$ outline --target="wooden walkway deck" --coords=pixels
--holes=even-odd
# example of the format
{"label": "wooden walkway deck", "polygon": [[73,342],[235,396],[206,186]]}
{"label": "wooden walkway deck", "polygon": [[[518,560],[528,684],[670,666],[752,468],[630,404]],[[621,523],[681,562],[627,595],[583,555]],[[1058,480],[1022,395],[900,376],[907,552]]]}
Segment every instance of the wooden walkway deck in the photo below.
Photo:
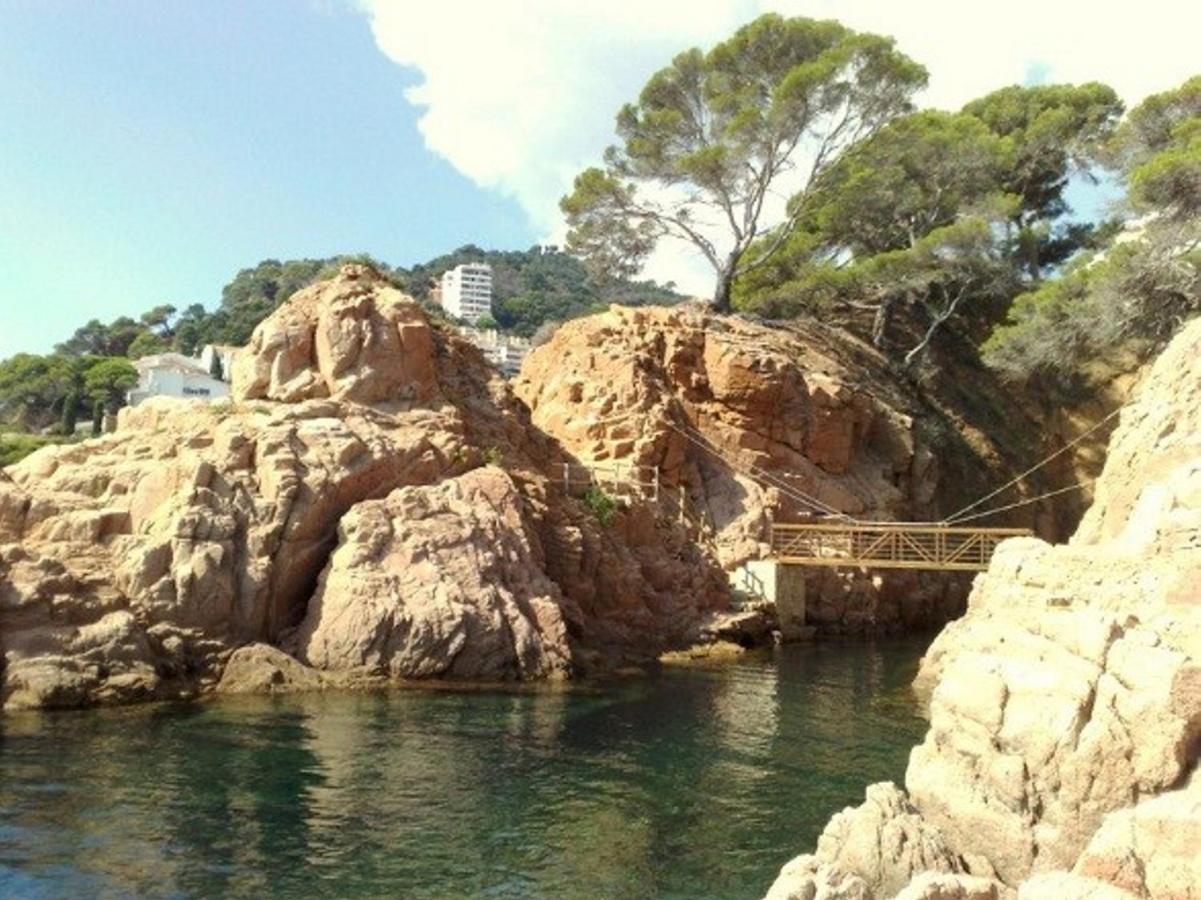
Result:
{"label": "wooden walkway deck", "polygon": [[771,529],[771,557],[781,564],[809,566],[976,571],[986,569],[996,546],[1006,538],[1032,535],[1031,530],[1018,528],[980,528],[882,522],[849,522],[836,524],[776,524]]}

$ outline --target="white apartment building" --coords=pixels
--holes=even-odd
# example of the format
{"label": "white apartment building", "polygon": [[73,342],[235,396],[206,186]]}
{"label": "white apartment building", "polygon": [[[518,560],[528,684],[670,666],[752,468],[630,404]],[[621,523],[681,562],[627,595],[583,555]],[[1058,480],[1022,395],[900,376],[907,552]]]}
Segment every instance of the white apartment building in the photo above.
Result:
{"label": "white apartment building", "polygon": [[212,377],[208,368],[200,360],[177,353],[170,352],[142,357],[132,362],[139,375],[139,382],[127,395],[128,404],[132,406],[151,396],[165,396],[211,400],[228,396],[230,392],[229,384]]}
{"label": "white apartment building", "polygon": [[475,324],[482,316],[492,316],[492,272],[489,264],[479,263],[468,263],[459,265],[443,274],[441,280],[441,305],[451,315]]}

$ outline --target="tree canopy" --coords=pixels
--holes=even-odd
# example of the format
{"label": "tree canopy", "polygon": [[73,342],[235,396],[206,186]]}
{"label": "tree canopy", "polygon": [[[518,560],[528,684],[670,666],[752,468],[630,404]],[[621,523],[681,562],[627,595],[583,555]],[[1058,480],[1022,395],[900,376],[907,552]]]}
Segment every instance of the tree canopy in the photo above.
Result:
{"label": "tree canopy", "polygon": [[839,23],[766,14],[708,51],[689,49],[651,77],[636,100],[619,110],[616,129],[620,142],[605,151],[605,166],[582,171],[561,204],[569,225],[568,248],[591,260],[593,268],[625,277],[638,270],[661,237],[672,236],[693,244],[716,275],[713,303],[718,310],[729,310],[733,281],[765,265],[790,235],[802,204],[795,204],[784,225],[766,240],[760,241],[778,221],[765,222],[773,188],[792,175],[803,193],[850,147],[911,107],[910,97],[927,82],[925,69],[896,50],[892,39],[853,31]]}
{"label": "tree canopy", "polygon": [[1201,79],[1192,78],[1177,89],[1154,95],[1132,110],[1106,144],[1104,152],[1127,187],[1131,210],[1140,216],[1100,251],[1080,256],[1060,278],[1044,282],[1016,298],[1005,321],[996,328],[984,346],[985,360],[1013,379],[1036,378],[1072,382],[1086,365],[1126,348],[1145,355],[1163,345],[1184,320],[1201,312]]}
{"label": "tree canopy", "polygon": [[[864,314],[870,318],[864,330],[881,349],[895,345],[903,362],[913,363],[939,330],[959,322],[978,340],[1004,314],[1013,297],[1094,239],[1092,227],[1063,220],[1067,209],[1062,194],[1073,172],[1084,171],[1112,131],[1117,100],[1101,85],[1010,87],[967,105],[959,114],[928,110],[900,116],[851,148],[790,203],[794,224],[774,262],[736,284],[735,297],[742,308],[784,316],[804,311],[845,316],[852,328]],[[890,335],[890,322],[903,319],[899,345]]]}

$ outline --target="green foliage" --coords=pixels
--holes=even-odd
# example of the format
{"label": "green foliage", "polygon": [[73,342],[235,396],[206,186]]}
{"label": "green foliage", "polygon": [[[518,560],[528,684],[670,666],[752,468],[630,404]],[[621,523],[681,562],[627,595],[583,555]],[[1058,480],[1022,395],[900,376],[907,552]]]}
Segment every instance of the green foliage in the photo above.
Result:
{"label": "green foliage", "polygon": [[87,363],[61,354],[47,355],[19,354],[0,363],[0,421],[23,428],[48,426],[61,412],[64,399],[81,389],[82,373]]}
{"label": "green foliage", "polygon": [[1133,202],[1140,210],[1154,212],[1179,222],[1201,217],[1201,75],[1187,81],[1178,88],[1149,97],[1133,111],[1118,131],[1110,146],[1111,160],[1128,178]]}
{"label": "green foliage", "polygon": [[1179,88],[1149,97],[1123,121],[1107,147],[1108,158],[1128,184],[1136,209],[1151,214],[1098,254],[1082,258],[1062,276],[1016,298],[1005,322],[995,329],[983,347],[985,360],[1010,378],[1072,383],[1092,363],[1123,349],[1149,354],[1165,343],[1184,320],[1201,312],[1201,77],[1192,79]]}
{"label": "green foliage", "polygon": [[840,315],[884,349],[897,342],[888,335],[895,330],[904,334],[904,359],[912,363],[941,329],[956,326],[972,340],[979,340],[1002,317],[1015,295],[1034,287],[1045,274],[1100,237],[1090,225],[1064,222],[1063,190],[1073,172],[1088,172],[1122,108],[1112,90],[1100,84],[1009,87],[968,104],[960,114],[926,110],[897,118],[847,151],[790,203],[795,230],[781,237],[781,249],[772,262],[739,282],[734,293],[739,307],[770,315]]}
{"label": "green foliage", "polygon": [[214,352],[212,358],[210,365],[210,376],[219,381],[225,381],[225,376],[224,368],[220,353]]}
{"label": "green foliage", "polygon": [[72,390],[65,396],[63,401],[60,425],[60,432],[64,435],[74,435],[76,428],[81,397],[77,391]]}
{"label": "green foliage", "polygon": [[608,527],[612,522],[619,507],[617,501],[598,487],[594,486],[588,489],[583,496],[583,502],[590,509],[602,526]]}
{"label": "green foliage", "polygon": [[126,356],[131,359],[138,359],[144,356],[159,354],[167,351],[171,347],[169,340],[153,330],[147,330],[138,334],[129,345]]}
{"label": "green foliage", "polygon": [[[694,244],[717,275],[714,307],[728,310],[733,281],[768,262],[795,224],[796,213],[776,236],[761,243],[754,255],[747,252],[766,231],[760,219],[771,188],[803,152],[813,156],[809,185],[849,147],[910,107],[910,96],[926,83],[926,70],[896,50],[891,39],[854,32],[836,22],[766,14],[707,52],[695,48],[680,54],[648,81],[636,101],[623,107],[616,118],[620,144],[605,151],[605,169],[591,168],[580,174],[561,206],[569,225],[568,248],[590,259],[593,271],[608,271],[620,277],[637,270],[660,238],[671,235]],[[706,233],[705,221],[720,220],[722,238]]]}
{"label": "green foliage", "polygon": [[485,465],[500,466],[504,460],[504,453],[498,446],[489,446],[483,452],[482,457]]}
{"label": "green foliage", "polygon": [[0,433],[0,467],[9,466],[19,461],[42,447],[64,442],[64,437],[52,435],[38,435],[19,433]]}
{"label": "green foliage", "polygon": [[413,296],[425,301],[435,280],[441,273],[462,263],[483,262],[491,265],[493,277],[493,318],[501,329],[526,337],[533,335],[543,323],[574,318],[600,310],[611,301],[635,306],[649,303],[672,304],[682,299],[669,285],[665,287],[649,281],[636,282],[621,279],[598,282],[580,260],[553,247],[535,246],[526,251],[486,251],[473,245],[466,245],[450,253],[409,269],[407,275]]}
{"label": "green foliage", "polygon": [[1083,233],[1056,232],[1049,224],[1069,211],[1063,193],[1073,172],[1089,174],[1103,144],[1110,137],[1124,107],[1110,87],[1094,82],[1081,85],[1062,84],[1007,87],[967,104],[962,111],[979,119],[1011,145],[1011,159],[1004,176],[1004,190],[1018,197],[1020,202],[1012,220],[1016,229],[1015,246],[1030,278],[1038,280],[1047,266],[1061,263],[1079,248]]}
{"label": "green foliage", "polygon": [[964,212],[995,201],[1003,193],[1000,182],[1010,155],[1007,143],[976,118],[930,110],[899,118],[848,152],[826,172],[815,188],[799,199],[801,227],[831,245],[860,256],[910,247],[933,230],[951,223]]}
{"label": "green foliage", "polygon": [[99,359],[83,372],[83,384],[86,394],[97,404],[102,404],[110,411],[116,411],[124,402],[126,392],[138,383],[138,372],[126,359],[118,358]]}

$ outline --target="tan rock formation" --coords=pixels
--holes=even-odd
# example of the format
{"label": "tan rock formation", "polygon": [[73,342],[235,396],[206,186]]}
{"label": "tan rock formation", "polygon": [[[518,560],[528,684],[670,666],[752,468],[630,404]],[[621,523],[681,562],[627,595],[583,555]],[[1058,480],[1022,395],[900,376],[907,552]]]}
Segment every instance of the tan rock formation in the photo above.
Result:
{"label": "tan rock formation", "polygon": [[905,781],[913,807],[974,875],[996,876],[1026,897],[1191,897],[1196,873],[1198,813],[1195,785],[1179,791],[1201,756],[1201,321],[1181,333],[1154,366],[1121,417],[1093,505],[1070,544],[1054,547],[1032,538],[1006,542],[974,585],[967,615],[943,630],[927,655],[919,681],[932,686],[929,734],[912,755]]}
{"label": "tan rock formation", "polygon": [[916,874],[925,872],[960,873],[966,871],[962,861],[946,844],[936,830],[926,825],[901,791],[892,783],[869,785],[863,805],[845,809],[833,817],[820,837],[814,854],[799,856],[786,865],[766,896],[766,900],[802,900],[806,898],[860,898],[891,897],[907,885]]}
{"label": "tan rock formation", "polygon": [[[338,277],[300,292],[261,325],[235,368],[233,402],[151,400],[121,413],[118,432],[78,444],[46,448],[4,471],[0,483],[0,701],[6,706],[69,706],[185,695],[213,688],[233,650],[251,643],[275,644],[300,623],[337,542],[339,524],[353,509],[349,534],[358,534],[386,508],[393,490],[451,480],[493,458],[508,472],[509,492],[490,522],[478,517],[462,532],[406,520],[395,545],[363,560],[362,581],[388,582],[395,559],[421,551],[410,539],[456,536],[465,552],[489,534],[506,554],[531,553],[527,583],[513,575],[523,560],[505,556],[494,571],[469,581],[465,563],[456,570],[460,624],[483,643],[455,654],[459,667],[431,663],[427,670],[532,676],[564,669],[567,626],[581,667],[630,654],[648,658],[694,633],[705,613],[727,602],[724,574],[684,529],[649,509],[623,510],[609,528],[547,478],[565,458],[555,443],[531,427],[523,407],[471,345],[430,325],[418,306],[365,266],[347,266]],[[451,501],[469,480],[421,495],[429,504],[406,507],[409,515],[464,516],[468,502]],[[348,665],[329,620],[316,616],[307,635],[331,638],[319,658],[339,670]],[[420,609],[411,592],[447,590],[448,583],[409,575],[394,611]],[[426,671],[411,648],[380,667],[390,673]],[[325,582],[347,585],[351,574],[335,563]],[[512,627],[507,663],[494,637]],[[500,497],[477,485],[469,491],[482,502]],[[363,550],[350,539],[340,559]],[[523,622],[539,635],[518,633]]]}
{"label": "tan rock formation", "polygon": [[233,373],[234,397],[239,400],[267,399],[289,402],[326,397],[369,403],[425,402],[438,394],[432,329],[419,307],[400,291],[383,283],[368,267],[347,266],[338,279],[322,282],[300,292],[255,331],[246,350],[238,354]]}

